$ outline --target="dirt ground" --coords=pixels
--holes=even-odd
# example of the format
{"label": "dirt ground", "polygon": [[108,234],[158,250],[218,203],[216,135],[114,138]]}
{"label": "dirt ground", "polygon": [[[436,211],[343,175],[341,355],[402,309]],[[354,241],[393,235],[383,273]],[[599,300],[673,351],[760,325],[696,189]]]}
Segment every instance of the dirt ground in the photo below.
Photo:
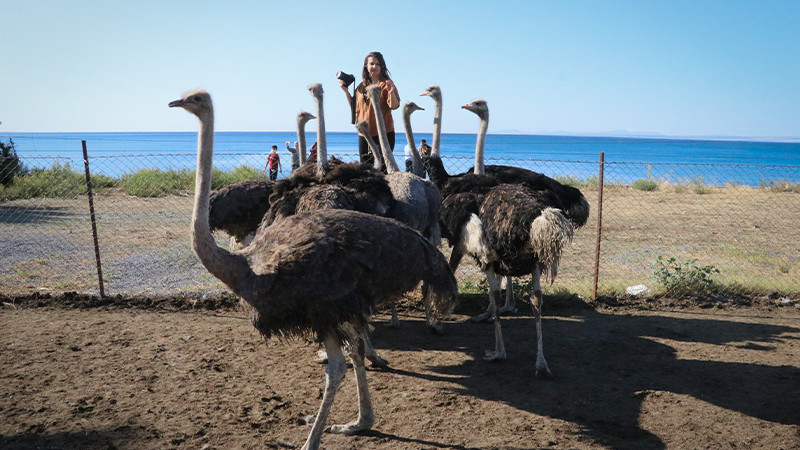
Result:
{"label": "dirt ground", "polygon": [[[324,434],[322,444],[327,449],[621,448],[800,448],[800,307],[776,305],[781,299],[760,298],[727,303],[663,300],[646,302],[603,299],[589,306],[577,298],[545,298],[544,347],[554,380],[534,379],[535,335],[529,309],[502,320],[509,359],[503,362],[485,363],[480,356],[493,342],[492,325],[459,322],[484,306],[485,296],[465,296],[442,336],[429,335],[419,312],[406,308],[401,329],[385,328],[386,315],[377,315],[373,342],[390,364],[392,370],[370,370],[367,376],[378,421],[371,431],[355,436]],[[316,413],[324,383],[323,366],[315,362],[317,343],[261,339],[230,297],[200,298],[100,298],[69,294],[57,297],[1,297],[0,320],[0,448],[91,449],[179,448],[183,449],[300,448],[309,430],[304,417]],[[357,412],[355,384],[351,373],[336,397],[329,424],[351,421]]]}

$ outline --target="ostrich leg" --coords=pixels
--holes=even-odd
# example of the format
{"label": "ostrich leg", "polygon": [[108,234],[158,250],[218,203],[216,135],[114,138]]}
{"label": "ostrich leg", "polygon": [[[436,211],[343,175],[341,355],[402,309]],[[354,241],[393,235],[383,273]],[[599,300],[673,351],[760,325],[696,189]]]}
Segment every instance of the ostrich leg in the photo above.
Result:
{"label": "ostrich leg", "polygon": [[347,424],[331,426],[330,432],[351,435],[369,429],[374,425],[375,417],[367,384],[365,364],[364,365],[365,349],[364,340],[354,335],[350,340],[351,344],[348,347],[348,354],[353,364],[356,379],[359,407],[359,411],[357,420]]}
{"label": "ostrich leg", "polygon": [[496,299],[499,295],[501,277],[495,273],[491,268],[485,271],[489,285],[489,296],[490,304],[488,310],[494,323],[495,333],[495,349],[486,351],[483,359],[489,361],[502,360],[506,358],[506,351],[505,351],[500,320],[497,310]]}
{"label": "ostrich leg", "polygon": [[326,385],[321,404],[310,433],[302,449],[305,450],[317,450],[318,448],[328,415],[336,393],[346,373],[347,367],[346,361],[339,343],[334,337],[329,336],[325,338],[324,343],[328,360],[328,364],[325,370],[326,376]]}
{"label": "ostrich leg", "polygon": [[541,271],[537,266],[532,275],[533,286],[532,288],[533,292],[531,298],[531,303],[536,324],[537,350],[536,369],[535,376],[538,378],[552,378],[552,374],[549,369],[543,353],[542,324],[541,321],[542,294],[540,285]]}
{"label": "ostrich leg", "polygon": [[506,276],[506,291],[505,304],[500,308],[499,313],[516,313],[517,309],[515,303],[513,289],[513,281],[511,276]]}

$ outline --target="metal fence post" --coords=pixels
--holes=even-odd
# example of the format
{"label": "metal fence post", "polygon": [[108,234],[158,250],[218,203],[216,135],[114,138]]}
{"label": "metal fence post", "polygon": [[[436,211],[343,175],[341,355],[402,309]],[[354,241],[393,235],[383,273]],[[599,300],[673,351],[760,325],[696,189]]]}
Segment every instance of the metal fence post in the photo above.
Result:
{"label": "metal fence post", "polygon": [[86,141],[82,139],[82,145],[84,161],[87,190],[89,203],[90,215],[93,237],[95,254],[99,285],[100,296],[105,297],[101,263],[99,249],[98,237],[93,199],[93,195],[88,156]]}
{"label": "metal fence post", "polygon": [[593,300],[597,300],[597,295],[599,274],[600,252],[602,229],[602,217],[604,174],[604,152],[600,152],[598,189],[598,203],[596,243],[595,252],[594,278],[593,281]]}

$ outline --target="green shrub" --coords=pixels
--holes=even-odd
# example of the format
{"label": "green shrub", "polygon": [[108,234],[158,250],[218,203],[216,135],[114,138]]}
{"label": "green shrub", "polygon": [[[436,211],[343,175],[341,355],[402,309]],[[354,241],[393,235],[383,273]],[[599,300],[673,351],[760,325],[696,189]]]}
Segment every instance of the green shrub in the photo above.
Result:
{"label": "green shrub", "polygon": [[713,191],[706,185],[702,177],[699,177],[693,180],[692,179],[693,190],[695,193],[700,195],[709,194]]}
{"label": "green shrub", "polygon": [[157,169],[142,169],[133,174],[127,174],[122,177],[121,184],[123,191],[130,195],[141,197],[155,197],[167,195],[173,195],[193,190],[195,179],[194,172],[187,169],[164,171]]}
{"label": "green shrub", "polygon": [[631,188],[636,190],[647,191],[654,191],[658,189],[658,184],[654,181],[650,179],[637,179],[631,184]]}
{"label": "green shrub", "polygon": [[15,145],[12,139],[10,137],[7,143],[0,141],[0,185],[5,187],[11,184],[16,176],[22,176],[26,174],[27,170],[20,160],[16,152]]}
{"label": "green shrub", "polygon": [[229,172],[223,172],[215,168],[212,173],[212,189],[219,189],[228,185],[249,179],[262,178],[266,178],[266,174],[263,172],[250,166],[238,166]]}
{"label": "green shrub", "polygon": [[710,292],[714,286],[714,282],[711,278],[712,274],[717,274],[721,272],[712,265],[700,266],[695,265],[696,259],[689,260],[681,263],[674,257],[665,260],[663,256],[659,256],[653,264],[656,267],[653,273],[654,280],[663,285],[667,292],[673,295],[705,294]]}
{"label": "green shrub", "polygon": [[[11,185],[0,191],[0,195],[4,200],[43,197],[53,198],[58,197],[72,197],[86,194],[85,174],[71,168],[69,162],[63,163],[57,162],[49,169],[34,169],[27,175],[15,177]],[[110,179],[106,177],[93,177],[93,180],[98,180],[98,184],[103,185]]]}
{"label": "green shrub", "polygon": [[794,183],[788,180],[766,180],[762,179],[759,183],[760,187],[769,189],[773,192],[781,192],[800,193],[800,183]]}
{"label": "green shrub", "polygon": [[554,179],[562,184],[567,185],[578,188],[582,188],[599,187],[599,181],[598,176],[594,175],[581,180],[574,176],[571,175],[567,176],[555,176]]}

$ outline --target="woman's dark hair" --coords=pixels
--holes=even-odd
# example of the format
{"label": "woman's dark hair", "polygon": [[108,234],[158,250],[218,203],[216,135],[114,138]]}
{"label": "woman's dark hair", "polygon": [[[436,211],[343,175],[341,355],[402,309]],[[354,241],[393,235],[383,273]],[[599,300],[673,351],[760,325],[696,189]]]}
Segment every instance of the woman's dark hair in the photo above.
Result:
{"label": "woman's dark hair", "polygon": [[388,71],[383,55],[379,52],[375,51],[369,53],[365,58],[362,70],[362,79],[365,85],[368,84],[371,79],[367,67],[367,62],[370,57],[375,57],[381,65],[381,71],[380,75],[382,79],[390,79],[390,72]]}

